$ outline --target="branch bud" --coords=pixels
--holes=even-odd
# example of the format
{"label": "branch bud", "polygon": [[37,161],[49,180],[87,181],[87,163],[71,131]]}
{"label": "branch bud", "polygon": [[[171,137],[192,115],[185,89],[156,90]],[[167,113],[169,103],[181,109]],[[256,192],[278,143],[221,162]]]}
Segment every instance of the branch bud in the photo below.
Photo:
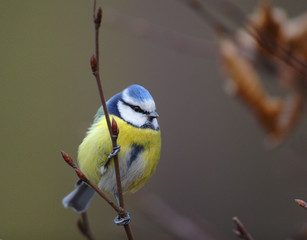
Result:
{"label": "branch bud", "polygon": [[97,62],[94,54],[93,54],[90,59],[90,63],[93,74],[94,73],[97,71]]}
{"label": "branch bud", "polygon": [[97,9],[97,14],[95,20],[96,28],[99,28],[101,23],[102,15],[102,10],[100,6],[98,10]]}
{"label": "branch bud", "polygon": [[307,203],[304,201],[300,199],[295,199],[295,201],[300,207],[307,208]]}
{"label": "branch bud", "polygon": [[75,165],[72,159],[66,152],[62,151],[61,152],[63,158],[66,162],[68,164],[72,167],[76,166]]}
{"label": "branch bud", "polygon": [[79,178],[79,179],[83,180],[82,181],[87,183],[88,182],[88,178],[84,175],[80,169],[76,168],[75,171]]}
{"label": "branch bud", "polygon": [[119,129],[117,123],[113,117],[112,118],[112,131],[113,135],[118,136],[119,132]]}
{"label": "branch bud", "polygon": [[243,236],[241,232],[237,230],[234,229],[233,231],[236,236],[240,238],[243,238]]}

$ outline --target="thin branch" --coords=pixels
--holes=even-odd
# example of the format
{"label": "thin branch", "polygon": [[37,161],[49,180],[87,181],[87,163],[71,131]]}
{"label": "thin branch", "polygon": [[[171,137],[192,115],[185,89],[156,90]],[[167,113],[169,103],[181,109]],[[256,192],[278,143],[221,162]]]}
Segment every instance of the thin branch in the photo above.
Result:
{"label": "thin branch", "polygon": [[108,196],[101,191],[97,186],[93,184],[77,166],[69,155],[63,151],[61,151],[62,156],[63,158],[66,162],[68,164],[74,169],[76,173],[79,178],[80,179],[90,186],[107,202],[119,215],[124,213],[125,211],[111,200]]}
{"label": "thin branch", "polygon": [[[93,57],[92,55],[91,62],[91,66],[93,71],[93,75],[95,76],[101,101],[105,115],[105,117],[110,135],[112,141],[112,145],[114,149],[117,145],[117,136],[112,132],[112,128],[110,119],[105,99],[101,82],[99,67],[99,30],[101,22],[102,14],[102,10],[103,9],[99,8],[96,15],[96,1],[94,1],[94,8],[93,13],[95,28],[95,61],[93,61]],[[117,184],[119,201],[122,208],[124,208],[124,204],[120,176],[118,157],[116,154],[114,157],[115,169]]]}
{"label": "thin branch", "polygon": [[77,225],[81,233],[85,236],[90,240],[95,240],[95,238],[92,233],[90,228],[88,219],[87,214],[87,212],[83,212],[85,213],[81,213],[81,218],[77,220]]}
{"label": "thin branch", "polygon": [[[96,0],[94,0],[93,14],[93,18],[95,29],[95,57],[91,56],[91,66],[93,71],[93,75],[95,76],[101,101],[105,115],[106,122],[109,130],[110,135],[112,142],[113,149],[117,147],[117,139],[119,131],[115,119],[111,119],[114,127],[116,123],[116,128],[112,132],[112,128],[107,107],[104,95],[100,77],[99,65],[99,30],[101,22],[102,16],[102,9],[100,8],[96,11]],[[114,161],[114,165],[117,185],[117,194],[119,201],[120,207],[124,210],[124,202],[121,182],[118,156],[117,154],[113,157]],[[124,226],[128,239],[134,239],[131,229],[129,224],[124,225]],[[124,217],[127,216],[127,212],[123,210],[122,214],[119,214],[120,217]]]}
{"label": "thin branch", "polygon": [[237,228],[238,229],[234,230],[235,235],[241,239],[248,240],[253,240],[253,239],[250,234],[249,234],[240,220],[236,217],[234,217],[233,220],[235,223]]}

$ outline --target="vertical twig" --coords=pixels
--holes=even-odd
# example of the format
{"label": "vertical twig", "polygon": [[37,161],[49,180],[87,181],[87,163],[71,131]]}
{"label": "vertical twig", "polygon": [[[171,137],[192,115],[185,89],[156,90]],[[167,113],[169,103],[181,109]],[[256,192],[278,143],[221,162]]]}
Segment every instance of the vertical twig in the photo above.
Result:
{"label": "vertical twig", "polygon": [[[93,18],[95,26],[95,61],[93,61],[93,56],[91,59],[91,64],[93,72],[94,77],[95,76],[101,101],[105,115],[106,120],[112,143],[114,149],[117,145],[117,135],[113,134],[109,115],[105,99],[102,86],[100,77],[99,56],[99,30],[101,22],[102,16],[102,10],[103,9],[99,8],[96,15],[96,1],[94,1]],[[123,209],[124,207],[124,203],[123,199],[122,188],[120,178],[120,174],[118,160],[118,156],[116,155],[115,154],[114,158],[116,177],[118,190],[118,194],[120,205]]]}
{"label": "vertical twig", "polygon": [[[118,135],[112,129],[112,128],[107,107],[104,95],[100,77],[99,58],[99,30],[101,22],[102,16],[102,9],[100,8],[96,11],[96,0],[94,0],[93,17],[95,28],[95,56],[91,56],[91,66],[93,71],[93,75],[95,76],[101,101],[103,108],[112,143],[113,148],[117,147],[117,139]],[[119,200],[120,207],[124,209],[124,202],[121,182],[118,155],[113,156],[114,161],[116,178],[117,186],[117,192]],[[128,239],[134,239],[131,229],[129,224],[124,225],[124,226]],[[121,215],[126,217],[126,211]],[[117,123],[114,120],[113,122]]]}
{"label": "vertical twig", "polygon": [[83,212],[85,213],[81,213],[81,219],[78,219],[77,224],[78,227],[81,233],[85,236],[90,240],[95,240],[95,239],[91,231],[88,220],[87,213],[88,212]]}

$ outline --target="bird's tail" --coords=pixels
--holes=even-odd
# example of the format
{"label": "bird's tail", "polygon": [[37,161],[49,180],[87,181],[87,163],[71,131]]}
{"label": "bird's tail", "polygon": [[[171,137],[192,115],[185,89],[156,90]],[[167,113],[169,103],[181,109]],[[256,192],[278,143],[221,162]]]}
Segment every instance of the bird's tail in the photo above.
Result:
{"label": "bird's tail", "polygon": [[95,191],[81,180],[78,180],[76,184],[76,189],[74,190],[65,197],[62,201],[63,204],[65,208],[71,207],[74,210],[79,213],[81,213],[86,212],[95,193]]}

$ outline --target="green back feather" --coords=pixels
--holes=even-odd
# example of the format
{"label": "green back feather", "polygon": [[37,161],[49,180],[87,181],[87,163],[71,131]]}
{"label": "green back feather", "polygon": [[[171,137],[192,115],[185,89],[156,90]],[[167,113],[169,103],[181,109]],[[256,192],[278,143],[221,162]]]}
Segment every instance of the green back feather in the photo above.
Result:
{"label": "green back feather", "polygon": [[97,123],[101,118],[102,117],[105,115],[104,112],[102,105],[98,110],[96,114],[95,115],[93,123],[93,125]]}

